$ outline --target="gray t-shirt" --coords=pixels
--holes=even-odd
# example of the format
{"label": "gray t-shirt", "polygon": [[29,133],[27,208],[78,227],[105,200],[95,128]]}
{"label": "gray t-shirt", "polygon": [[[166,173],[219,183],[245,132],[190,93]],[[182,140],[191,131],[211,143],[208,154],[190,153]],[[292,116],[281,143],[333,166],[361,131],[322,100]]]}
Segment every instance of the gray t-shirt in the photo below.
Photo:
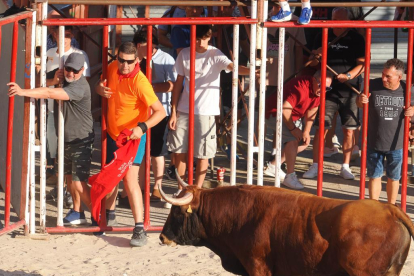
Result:
{"label": "gray t-shirt", "polygon": [[[90,87],[85,77],[81,76],[80,80],[70,83],[65,81],[63,88],[68,95],[70,100],[63,102],[64,130],[64,143],[75,143],[83,139],[93,137],[93,122],[91,110],[91,94]],[[58,131],[58,101],[55,101],[55,105],[54,110],[56,131]]]}
{"label": "gray t-shirt", "polygon": [[369,104],[368,142],[367,147],[374,150],[381,151],[389,151],[401,149],[403,146],[404,124],[404,112],[405,98],[406,84],[401,81],[400,86],[396,91],[384,88],[381,77],[370,81],[370,92],[371,94]]}

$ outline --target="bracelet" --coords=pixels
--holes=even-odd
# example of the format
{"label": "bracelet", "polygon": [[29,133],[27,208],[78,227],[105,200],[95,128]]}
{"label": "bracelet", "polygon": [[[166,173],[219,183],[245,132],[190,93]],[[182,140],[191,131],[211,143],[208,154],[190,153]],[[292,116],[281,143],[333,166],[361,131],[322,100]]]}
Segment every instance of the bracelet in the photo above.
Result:
{"label": "bracelet", "polygon": [[139,127],[140,127],[143,133],[147,133],[145,132],[149,129],[148,128],[145,122],[140,122],[136,125]]}
{"label": "bracelet", "polygon": [[295,126],[291,129],[288,129],[290,132],[296,129],[296,125],[293,125]]}

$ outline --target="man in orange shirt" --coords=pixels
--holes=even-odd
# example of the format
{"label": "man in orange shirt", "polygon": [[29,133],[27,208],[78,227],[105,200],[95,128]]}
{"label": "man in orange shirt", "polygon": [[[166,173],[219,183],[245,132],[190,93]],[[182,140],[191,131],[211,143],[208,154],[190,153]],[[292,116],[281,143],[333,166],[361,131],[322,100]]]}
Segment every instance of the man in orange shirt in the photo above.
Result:
{"label": "man in orange shirt", "polygon": [[[139,167],[141,163],[145,152],[146,134],[146,130],[156,125],[166,116],[165,111],[162,105],[155,94],[151,85],[145,76],[140,70],[137,55],[137,48],[132,42],[125,42],[119,48],[117,61],[108,66],[108,78],[107,85],[105,85],[106,80],[100,81],[96,88],[96,92],[103,97],[108,98],[107,129],[108,133],[107,140],[107,164],[114,158],[114,153],[117,149],[115,141],[122,130],[126,128],[131,129],[133,132],[129,139],[141,139],[139,148],[134,161],[123,180],[135,222],[135,226],[130,244],[132,246],[144,246],[147,241],[146,233],[143,228],[143,210],[142,193],[138,183],[138,177]],[[115,219],[115,201],[118,188],[115,188],[113,192],[107,196],[107,211],[108,225],[114,225]],[[151,116],[148,116],[149,107],[153,111]]]}

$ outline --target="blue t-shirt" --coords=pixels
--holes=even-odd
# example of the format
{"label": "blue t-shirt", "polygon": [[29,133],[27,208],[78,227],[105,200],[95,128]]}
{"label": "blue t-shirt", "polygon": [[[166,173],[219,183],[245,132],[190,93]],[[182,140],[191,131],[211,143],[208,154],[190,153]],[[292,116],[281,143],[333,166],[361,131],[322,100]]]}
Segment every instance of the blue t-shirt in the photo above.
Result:
{"label": "blue t-shirt", "polygon": [[190,45],[190,25],[176,25],[172,30],[171,34],[171,38],[170,40],[173,46],[174,51],[173,56],[174,59],[176,59],[178,55],[177,53],[177,49],[189,47]]}

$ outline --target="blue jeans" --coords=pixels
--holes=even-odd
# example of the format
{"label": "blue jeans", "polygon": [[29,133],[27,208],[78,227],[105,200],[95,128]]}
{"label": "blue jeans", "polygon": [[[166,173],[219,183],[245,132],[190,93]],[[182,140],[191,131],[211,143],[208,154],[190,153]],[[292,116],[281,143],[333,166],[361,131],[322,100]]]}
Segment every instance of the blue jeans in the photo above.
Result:
{"label": "blue jeans", "polygon": [[386,173],[388,178],[394,181],[400,180],[401,178],[402,159],[403,151],[402,149],[384,152],[371,149],[367,149],[367,176],[370,178],[378,178],[382,177],[384,168],[383,167],[383,163],[385,158],[387,160]]}

